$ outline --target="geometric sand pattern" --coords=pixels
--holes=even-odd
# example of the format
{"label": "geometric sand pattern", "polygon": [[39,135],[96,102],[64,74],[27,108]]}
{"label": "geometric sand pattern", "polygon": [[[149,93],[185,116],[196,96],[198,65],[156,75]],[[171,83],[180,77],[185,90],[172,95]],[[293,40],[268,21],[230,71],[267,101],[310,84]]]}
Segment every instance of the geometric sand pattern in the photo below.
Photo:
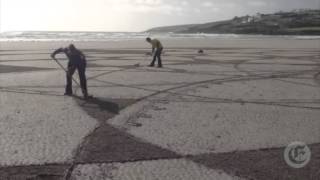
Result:
{"label": "geometric sand pattern", "polygon": [[[204,54],[197,54],[197,48],[167,48],[164,53],[164,69],[146,67],[150,61],[142,54],[148,50],[143,48],[131,49],[122,48],[109,50],[100,47],[87,49],[84,45],[83,50],[88,57],[87,78],[90,92],[96,98],[85,103],[82,99],[62,96],[64,89],[64,74],[53,61],[49,59],[50,48],[43,50],[32,50],[0,51],[0,92],[1,124],[0,133],[2,158],[0,172],[1,179],[120,179],[267,179],[315,179],[320,176],[320,147],[319,143],[320,131],[320,94],[319,53],[316,48],[277,48],[267,47],[246,48],[242,47],[206,48]],[[297,170],[288,167],[283,160],[283,151],[286,145],[297,140],[309,143],[313,156],[311,162],[304,168]],[[74,85],[74,90],[77,95],[81,95],[79,88]],[[65,61],[62,55],[59,60],[65,65]]]}

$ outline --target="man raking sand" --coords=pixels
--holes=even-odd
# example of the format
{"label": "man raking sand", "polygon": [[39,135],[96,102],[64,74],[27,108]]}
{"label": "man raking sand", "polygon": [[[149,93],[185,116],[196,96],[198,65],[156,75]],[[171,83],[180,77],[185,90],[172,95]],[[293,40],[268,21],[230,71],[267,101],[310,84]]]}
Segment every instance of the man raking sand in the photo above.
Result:
{"label": "man raking sand", "polygon": [[146,41],[152,45],[152,50],[153,60],[149,66],[151,67],[155,67],[154,66],[156,59],[158,59],[158,67],[161,68],[162,68],[162,64],[161,55],[163,50],[163,46],[161,42],[157,39],[152,39],[148,37],[147,39],[146,37]]}
{"label": "man raking sand", "polygon": [[[85,55],[72,44],[70,44],[69,47],[65,48],[60,48],[54,51],[51,55],[51,56],[66,72],[66,82],[67,82],[65,90],[65,95],[71,96],[73,95],[72,86],[72,81],[74,81],[78,84],[76,80],[73,79],[73,75],[76,69],[78,72],[80,80],[80,84],[82,91],[83,95],[85,99],[92,98],[92,96],[89,96],[88,93],[87,86],[87,82],[85,73],[86,69],[86,59]],[[60,63],[59,63],[55,57],[55,56],[60,53],[63,53],[69,58],[68,67],[66,71]]]}

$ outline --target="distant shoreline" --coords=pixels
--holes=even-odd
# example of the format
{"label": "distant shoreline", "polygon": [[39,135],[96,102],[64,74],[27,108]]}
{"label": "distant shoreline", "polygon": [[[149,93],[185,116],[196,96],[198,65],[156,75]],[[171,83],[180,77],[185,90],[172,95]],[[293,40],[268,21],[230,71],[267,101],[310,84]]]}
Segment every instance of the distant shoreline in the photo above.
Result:
{"label": "distant shoreline", "polygon": [[274,35],[252,34],[225,34],[219,33],[215,34],[209,33],[177,33],[145,32],[139,32],[141,33],[133,32],[129,33],[109,32],[101,32],[97,33],[91,32],[63,32],[29,31],[24,32],[9,32],[0,34],[0,42],[23,42],[27,41],[48,42],[54,42],[62,41],[64,42],[68,41],[85,42],[100,42],[109,41],[113,42],[122,41],[128,41],[137,40],[142,41],[149,36],[161,39],[236,39],[255,39],[274,38],[297,39],[320,39],[320,35]]}
{"label": "distant shoreline", "polygon": [[315,35],[315,36],[320,35],[320,10],[310,10],[299,10],[288,12],[280,12],[272,14],[262,14],[258,13],[252,17],[248,15],[240,17],[234,17],[233,19],[229,20],[214,22],[202,24],[194,24],[173,26],[169,26],[154,28],[145,31],[153,33],[157,32],[168,33],[168,32],[175,33],[205,33],[222,34],[229,33],[234,34],[257,35],[308,35],[306,36]]}

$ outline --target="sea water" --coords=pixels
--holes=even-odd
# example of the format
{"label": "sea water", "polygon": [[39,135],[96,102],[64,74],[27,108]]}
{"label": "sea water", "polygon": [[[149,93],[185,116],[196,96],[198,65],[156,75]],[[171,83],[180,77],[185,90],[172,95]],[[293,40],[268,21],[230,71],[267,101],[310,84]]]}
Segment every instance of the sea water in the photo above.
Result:
{"label": "sea water", "polygon": [[281,36],[259,35],[248,35],[226,34],[207,34],[203,33],[189,34],[165,33],[160,33],[138,32],[64,32],[42,31],[15,31],[13,32],[6,32],[0,33],[0,41],[62,41],[115,41],[130,40],[143,39],[149,36],[163,39],[167,39],[195,38],[200,38],[225,39],[252,39],[275,38],[303,39],[320,39],[320,36]]}

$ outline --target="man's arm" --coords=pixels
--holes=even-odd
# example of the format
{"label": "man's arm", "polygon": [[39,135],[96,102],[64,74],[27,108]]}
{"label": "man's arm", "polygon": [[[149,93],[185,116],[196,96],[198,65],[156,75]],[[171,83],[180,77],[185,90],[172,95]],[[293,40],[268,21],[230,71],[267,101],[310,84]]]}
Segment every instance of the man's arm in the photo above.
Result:
{"label": "man's arm", "polygon": [[154,54],[155,49],[156,48],[152,47],[152,54]]}
{"label": "man's arm", "polygon": [[156,48],[156,44],[154,40],[151,41],[152,47],[152,54],[154,54]]}
{"label": "man's arm", "polygon": [[57,54],[65,52],[65,49],[64,48],[60,48],[56,50],[51,54],[51,56],[54,60],[56,55]]}
{"label": "man's arm", "polygon": [[81,59],[83,60],[85,67],[87,65],[86,58],[86,57],[81,50],[80,52],[79,50],[79,53],[81,57]]}
{"label": "man's arm", "polygon": [[86,59],[86,57],[81,50],[80,52],[79,50],[79,53],[82,59]]}

